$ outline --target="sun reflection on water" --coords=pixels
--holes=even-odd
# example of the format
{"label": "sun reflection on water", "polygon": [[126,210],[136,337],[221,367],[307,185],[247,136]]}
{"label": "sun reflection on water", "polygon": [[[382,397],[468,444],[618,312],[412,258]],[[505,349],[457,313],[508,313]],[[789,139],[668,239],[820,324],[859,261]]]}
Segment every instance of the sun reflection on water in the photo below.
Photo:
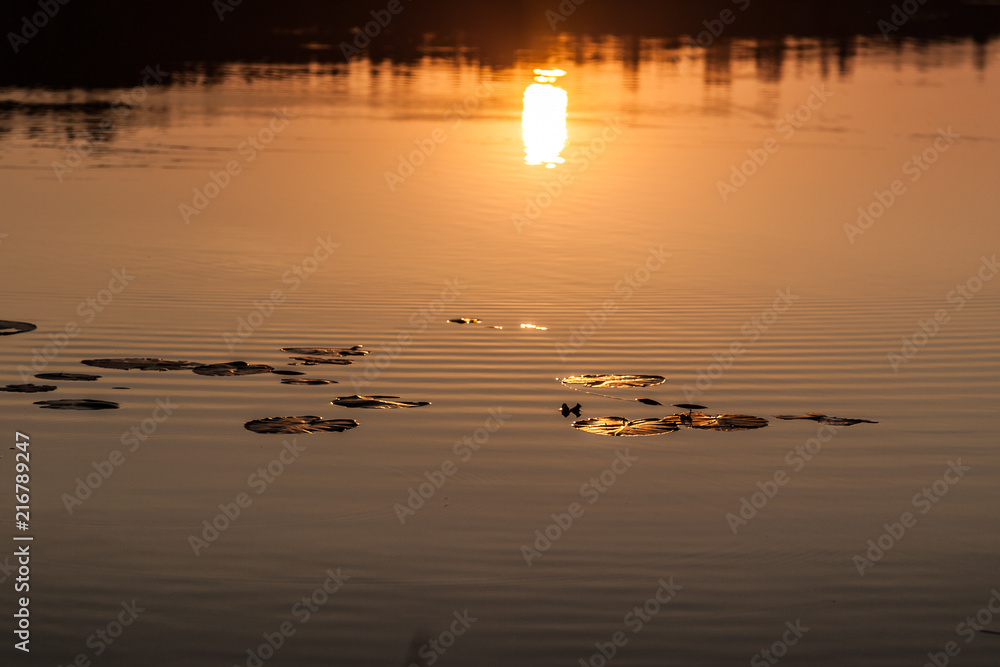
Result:
{"label": "sun reflection on water", "polygon": [[535,83],[529,84],[524,93],[524,103],[522,119],[523,139],[525,146],[525,160],[528,165],[544,165],[549,169],[566,161],[560,155],[567,141],[567,129],[566,125],[568,98],[566,91],[554,84],[567,73],[561,70],[550,70],[534,69]]}

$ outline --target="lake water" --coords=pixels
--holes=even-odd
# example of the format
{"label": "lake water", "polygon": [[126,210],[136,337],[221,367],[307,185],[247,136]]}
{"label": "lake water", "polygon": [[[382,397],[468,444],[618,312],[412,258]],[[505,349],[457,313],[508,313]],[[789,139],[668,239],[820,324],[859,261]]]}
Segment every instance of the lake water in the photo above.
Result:
{"label": "lake water", "polygon": [[[4,209],[0,252],[5,290],[2,318],[37,323],[37,331],[0,339],[0,384],[30,382],[34,372],[97,372],[97,382],[60,382],[52,394],[0,394],[8,450],[18,430],[32,438],[32,664],[185,665],[257,664],[295,665],[595,665],[614,665],[767,664],[832,665],[922,665],[955,641],[953,665],[995,665],[1000,639],[959,625],[985,608],[1000,584],[998,420],[1000,291],[997,269],[998,58],[995,44],[950,41],[894,46],[863,39],[844,45],[789,39],[779,48],[734,40],[705,50],[607,38],[558,40],[524,49],[512,67],[490,68],[451,50],[429,51],[414,63],[230,64],[212,72],[192,68],[141,91],[5,89],[0,146]],[[640,438],[608,438],[579,431],[558,410],[582,403],[582,416],[661,417],[682,401],[770,419],[765,429],[733,432],[691,430]],[[243,360],[339,381],[326,386],[289,386],[272,375],[226,377],[88,368],[81,359],[149,356],[212,363]],[[559,384],[558,378],[591,372],[665,375],[658,387],[596,391],[659,400],[664,408],[582,394]],[[251,434],[244,421],[287,414],[358,419],[354,431],[291,436]],[[359,345],[372,352],[349,366],[292,366],[280,347]],[[348,410],[329,401],[352,394],[392,395],[433,405],[407,410]],[[119,401],[118,411],[56,413],[31,404],[56,397]],[[772,416],[808,412],[879,421],[832,430]],[[116,452],[119,465],[94,490],[76,487]],[[14,451],[2,452],[3,489],[14,479]],[[122,99],[129,108],[44,106]],[[232,521],[217,515],[242,495],[250,501]],[[3,661],[24,660],[6,636]],[[106,118],[101,140],[85,139]],[[15,534],[11,506],[2,521]]]}

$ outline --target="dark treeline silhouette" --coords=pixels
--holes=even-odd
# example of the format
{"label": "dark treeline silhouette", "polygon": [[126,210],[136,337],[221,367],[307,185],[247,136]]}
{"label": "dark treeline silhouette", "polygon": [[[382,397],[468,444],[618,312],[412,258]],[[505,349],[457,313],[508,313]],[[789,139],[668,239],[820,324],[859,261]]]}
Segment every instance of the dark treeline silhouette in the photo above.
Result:
{"label": "dark treeline silhouette", "polygon": [[[0,85],[64,87],[110,87],[135,85],[145,67],[158,64],[170,71],[230,61],[299,62],[311,60],[344,61],[341,42],[353,43],[352,28],[371,23],[373,10],[385,18],[389,0],[179,0],[143,2],[132,0],[17,0],[6,0],[0,8]],[[388,57],[404,62],[414,59],[432,32],[434,44],[471,46],[482,63],[501,66],[512,62],[516,50],[557,31],[596,35],[608,34],[667,38],[721,29],[721,39],[752,37],[773,39],[788,36],[847,38],[856,35],[883,36],[878,21],[892,27],[891,39],[971,37],[983,43],[1000,32],[1000,6],[960,0],[853,0],[814,3],[807,0],[581,0],[495,0],[397,0],[402,8],[366,47],[373,60]],[[315,48],[318,43],[332,46],[324,50]],[[706,41],[717,37],[704,32]]]}

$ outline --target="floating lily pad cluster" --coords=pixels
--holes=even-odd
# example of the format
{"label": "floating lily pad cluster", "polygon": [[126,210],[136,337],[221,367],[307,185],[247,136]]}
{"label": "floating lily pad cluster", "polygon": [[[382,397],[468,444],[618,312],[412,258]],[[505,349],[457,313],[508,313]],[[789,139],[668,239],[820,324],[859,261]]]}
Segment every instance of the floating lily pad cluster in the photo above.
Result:
{"label": "floating lily pad cluster", "polygon": [[[357,421],[349,419],[335,419],[329,420],[314,416],[294,417],[272,417],[250,421],[244,425],[246,429],[257,433],[274,434],[295,434],[321,432],[340,432],[355,428],[360,425]],[[323,364],[346,365],[354,362],[343,357],[363,356],[369,353],[359,345],[347,348],[295,347],[281,348],[282,351],[301,356],[293,356],[291,360],[300,362],[304,365],[314,365]],[[383,409],[408,408],[430,405],[430,402],[413,402],[397,400],[398,396],[365,396],[353,395],[335,398],[330,404],[348,408]],[[324,385],[336,383],[336,381],[316,378],[287,378],[280,381],[284,384],[293,385]]]}
{"label": "floating lily pad cluster", "polygon": [[721,414],[714,417],[702,414],[674,415],[662,418],[648,418],[632,420],[621,417],[600,417],[580,420],[573,423],[573,427],[587,432],[612,436],[644,436],[675,432],[684,427],[702,430],[731,431],[756,429],[765,427],[769,424],[766,419],[754,416],[737,414]]}
{"label": "floating lily pad cluster", "polygon": [[[333,431],[339,432],[355,428],[360,425],[357,421],[349,419],[326,420],[315,416],[303,417],[275,417],[253,420],[244,425],[246,429],[259,433],[274,434],[294,434]],[[384,409],[409,408],[430,405],[430,402],[416,402],[389,400],[400,398],[395,396],[365,396],[354,395],[335,399],[330,403],[349,408]]]}
{"label": "floating lily pad cluster", "polygon": [[[699,430],[732,431],[759,429],[768,426],[767,418],[737,414],[710,415],[701,412],[706,406],[691,404],[673,404],[688,412],[661,417],[633,419],[615,416],[579,419],[571,424],[576,429],[595,434],[620,437],[657,435],[675,432],[683,428]],[[277,370],[270,365],[235,361],[209,364],[143,357],[82,360],[83,365],[99,368],[163,372],[191,370],[196,375],[225,377],[270,374],[283,376],[282,385],[321,386],[337,383],[336,380],[305,377],[301,371]],[[559,380],[563,385],[586,394],[656,406],[663,405],[658,401],[648,397],[633,398],[593,392],[587,389],[631,389],[657,386],[667,381],[661,375],[606,374],[602,375],[573,375]],[[341,432],[358,427],[359,423],[352,419],[324,419],[318,415],[257,418],[243,424],[248,431],[269,434],[294,434],[324,432]],[[354,362],[348,357],[360,357],[369,354],[360,344],[350,347],[284,347],[279,350],[292,355],[290,365],[348,365]],[[330,404],[351,409],[397,409],[423,407],[431,404],[425,401],[406,401],[391,395],[352,395],[335,398]],[[120,408],[117,402],[92,399],[60,399],[34,402],[42,408],[58,410],[103,410]],[[780,420],[811,420],[825,425],[842,426],[877,422],[866,419],[834,417],[819,413],[808,413],[804,415],[776,415]],[[37,378],[50,381],[91,382],[99,380],[102,376],[82,373],[52,372],[36,374]],[[58,390],[56,385],[23,383],[0,387],[0,392],[19,393],[41,393]],[[0,336],[35,331],[36,325],[23,322],[0,320]],[[560,410],[563,416],[581,417],[583,406],[578,403],[573,407],[563,402]],[[457,318],[448,321],[457,324],[483,324],[477,318]],[[546,330],[536,325],[520,325],[524,328]]]}
{"label": "floating lily pad cluster", "polygon": [[[202,376],[228,377],[270,374],[293,377],[283,379],[281,384],[322,386],[336,383],[336,380],[304,377],[305,372],[290,370],[277,370],[269,365],[235,361],[208,364],[182,360],[170,360],[152,357],[84,359],[81,363],[90,367],[130,371],[189,371]],[[349,347],[285,347],[280,350],[293,355],[292,361],[308,365],[347,365],[353,363],[348,357],[361,357],[369,354],[360,344]],[[73,398],[35,402],[40,408],[62,410],[99,410],[120,408],[119,404],[111,401]],[[88,373],[48,372],[35,375],[41,380],[74,382],[95,382],[103,376]],[[41,393],[55,391],[60,387],[53,384],[22,383],[0,386],[0,392],[15,393]],[[29,332],[38,328],[35,324],[0,319],[0,335],[10,335]],[[336,422],[349,422],[354,420],[332,420],[328,423],[317,417],[291,417],[278,419],[305,420],[320,423],[310,426],[308,432],[342,430],[347,428],[332,429]],[[410,404],[400,403],[397,407],[410,407]],[[415,403],[411,406],[426,405],[426,403]],[[129,389],[117,385],[114,389]],[[280,423],[271,428],[281,428]]]}
{"label": "floating lily pad cluster", "polygon": [[[695,410],[704,410],[708,406],[686,403],[673,405],[688,412],[662,417],[631,419],[619,416],[595,417],[577,420],[572,423],[574,428],[594,434],[619,437],[651,436],[675,432],[683,428],[729,432],[758,429],[768,426],[768,420],[762,417],[740,414],[720,414],[712,416]],[[641,388],[662,384],[667,379],[657,375],[577,375],[560,379],[561,383],[575,390],[593,395],[620,400],[634,401],[649,405],[661,405],[657,400],[645,398],[632,398],[587,392],[576,387],[599,388]],[[863,423],[878,423],[870,420],[838,418],[815,413],[800,416],[778,415],[778,419],[809,419],[825,424],[842,426]],[[559,410],[564,418],[572,414],[577,417],[581,416],[582,406],[578,403],[572,409],[564,402]]]}

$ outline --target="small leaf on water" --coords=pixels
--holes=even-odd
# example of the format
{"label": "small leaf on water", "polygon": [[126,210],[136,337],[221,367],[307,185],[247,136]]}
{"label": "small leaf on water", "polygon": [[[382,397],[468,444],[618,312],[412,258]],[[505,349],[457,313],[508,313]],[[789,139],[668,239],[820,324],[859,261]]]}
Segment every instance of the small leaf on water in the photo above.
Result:
{"label": "small leaf on water", "polygon": [[648,405],[659,406],[663,404],[653,399],[645,398],[639,398],[634,400],[638,402]]}
{"label": "small leaf on water", "polygon": [[0,391],[16,393],[37,393],[48,392],[56,390],[58,386],[52,385],[37,385],[29,383],[27,384],[12,384],[0,387]]}
{"label": "small leaf on water", "polygon": [[447,320],[449,323],[464,324],[477,324],[481,323],[481,320],[474,318],[455,318]]}
{"label": "small leaf on water", "polygon": [[856,418],[844,418],[829,416],[817,413],[808,413],[804,415],[775,415],[776,418],[784,420],[811,420],[826,425],[847,426],[862,423],[870,423],[874,424],[879,422],[871,420]]}
{"label": "small leaf on water", "polygon": [[24,322],[0,320],[0,336],[17,334],[29,332],[37,329],[37,325],[30,323]]}
{"label": "small leaf on water", "polygon": [[684,404],[673,404],[673,407],[678,407],[683,409],[692,410],[699,410],[706,409],[707,406],[695,404],[690,404],[686,403]]}
{"label": "small leaf on water", "polygon": [[325,385],[337,383],[337,381],[321,379],[303,378],[289,378],[287,379],[282,379],[280,383],[291,385]]}
{"label": "small leaf on water", "polygon": [[51,380],[78,381],[95,381],[102,376],[82,373],[67,373],[59,372],[57,373],[46,373],[36,374],[35,377],[40,379]]}
{"label": "small leaf on water", "polygon": [[62,399],[58,400],[48,400],[35,402],[34,404],[46,409],[67,410],[95,410],[116,409],[120,407],[119,404],[109,401],[90,399]]}

